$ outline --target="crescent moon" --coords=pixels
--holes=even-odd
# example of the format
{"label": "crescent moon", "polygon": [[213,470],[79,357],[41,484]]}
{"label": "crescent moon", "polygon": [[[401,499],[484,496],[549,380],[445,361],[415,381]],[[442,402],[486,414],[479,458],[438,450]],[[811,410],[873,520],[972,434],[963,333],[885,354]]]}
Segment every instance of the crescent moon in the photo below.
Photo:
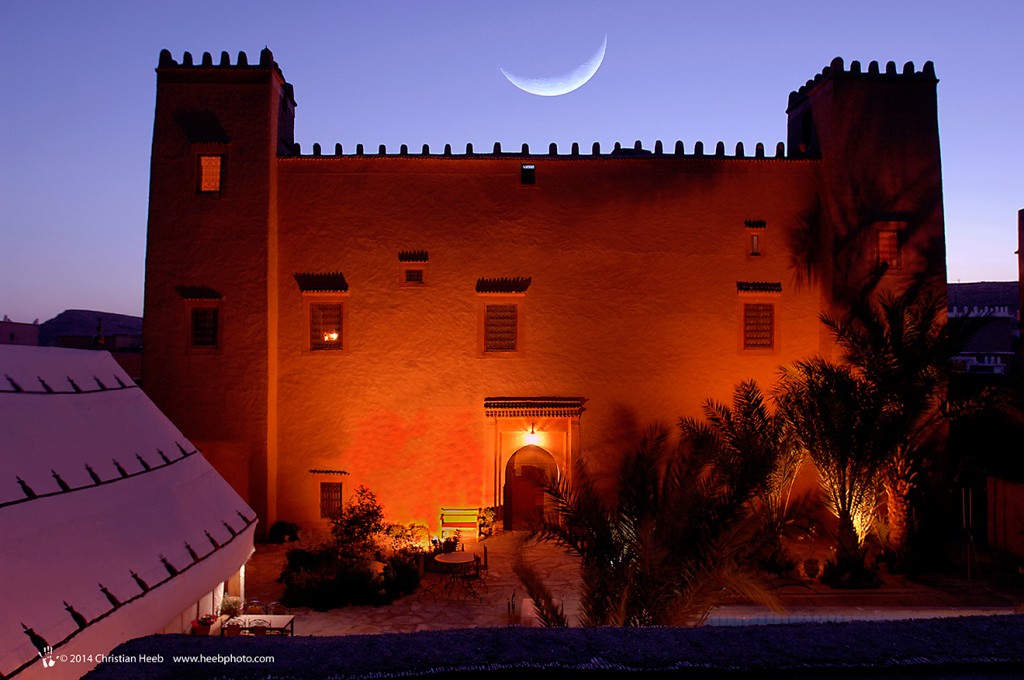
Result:
{"label": "crescent moon", "polygon": [[602,64],[605,55],[607,44],[607,34],[599,48],[591,58],[584,62],[574,70],[561,76],[541,77],[524,77],[511,74],[503,68],[499,67],[506,79],[518,88],[528,93],[540,96],[559,96],[569,93],[578,89],[588,82],[596,73]]}

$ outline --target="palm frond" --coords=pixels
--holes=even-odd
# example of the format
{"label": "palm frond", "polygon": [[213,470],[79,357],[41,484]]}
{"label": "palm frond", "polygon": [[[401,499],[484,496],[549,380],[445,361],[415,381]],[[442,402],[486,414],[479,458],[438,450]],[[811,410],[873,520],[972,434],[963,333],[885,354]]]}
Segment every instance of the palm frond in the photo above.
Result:
{"label": "palm frond", "polygon": [[513,570],[533,601],[538,620],[543,627],[568,627],[568,621],[561,603],[556,604],[552,594],[537,571],[526,562],[521,551],[517,551],[515,560],[513,564]]}
{"label": "palm frond", "polygon": [[556,517],[539,527],[536,538],[555,542],[581,557],[581,622],[585,625],[652,625],[681,619],[700,624],[734,584],[744,593],[758,593],[752,571],[740,566],[756,539],[769,525],[761,511],[774,479],[791,480],[795,447],[784,420],[773,413],[755,382],[737,385],[731,406],[709,400],[704,405],[704,419],[680,418],[676,441],[665,426],[655,425],[647,430],[634,448],[624,453],[614,471],[614,497],[603,502],[597,491],[598,479],[581,463],[574,471],[571,482],[554,483],[545,490]]}

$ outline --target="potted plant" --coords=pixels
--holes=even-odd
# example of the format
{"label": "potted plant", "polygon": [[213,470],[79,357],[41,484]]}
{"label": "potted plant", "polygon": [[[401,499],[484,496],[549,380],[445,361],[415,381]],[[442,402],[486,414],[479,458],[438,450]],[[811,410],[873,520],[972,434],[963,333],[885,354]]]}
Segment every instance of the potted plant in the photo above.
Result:
{"label": "potted plant", "polygon": [[220,614],[232,618],[239,616],[241,614],[243,606],[242,599],[236,596],[227,596],[223,598],[220,608]]}
{"label": "potted plant", "polygon": [[213,614],[206,614],[191,622],[191,635],[210,635],[210,631],[213,624],[217,621],[219,617]]}
{"label": "potted plant", "polygon": [[486,507],[481,511],[479,519],[479,530],[482,537],[489,537],[493,535],[497,516],[497,507]]}

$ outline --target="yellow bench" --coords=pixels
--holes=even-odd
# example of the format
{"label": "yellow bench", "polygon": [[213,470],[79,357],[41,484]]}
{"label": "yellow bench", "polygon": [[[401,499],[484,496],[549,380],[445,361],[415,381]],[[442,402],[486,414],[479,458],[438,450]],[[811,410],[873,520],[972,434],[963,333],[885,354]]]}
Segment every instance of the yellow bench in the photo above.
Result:
{"label": "yellow bench", "polygon": [[471,532],[474,538],[479,538],[480,532],[479,520],[481,508],[454,508],[442,507],[440,517],[441,530],[440,535],[442,539],[461,531],[464,537]]}

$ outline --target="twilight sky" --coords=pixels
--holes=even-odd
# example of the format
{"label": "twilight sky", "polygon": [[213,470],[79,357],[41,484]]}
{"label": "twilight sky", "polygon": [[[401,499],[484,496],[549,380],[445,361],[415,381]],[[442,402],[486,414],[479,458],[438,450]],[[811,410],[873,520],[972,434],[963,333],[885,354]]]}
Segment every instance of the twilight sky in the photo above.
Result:
{"label": "twilight sky", "polygon": [[[179,62],[186,49],[194,55],[247,52],[251,63],[267,45],[297,94],[296,138],[306,153],[318,141],[330,152],[338,141],[350,153],[356,145],[442,149],[447,142],[460,154],[468,141],[480,152],[499,140],[507,150],[527,143],[538,152],[554,141],[564,153],[575,140],[586,153],[595,140],[603,145],[684,141],[689,151],[699,139],[712,148],[721,139],[730,153],[738,140],[749,150],[760,140],[771,150],[786,137],[787,96],[836,57],[862,61],[936,63],[950,281],[1016,280],[1016,214],[1024,205],[1024,50],[1020,50],[1024,2],[975,0],[832,2],[633,0],[586,1],[294,1],[0,0],[0,83],[5,101],[0,107],[0,312],[17,321],[45,320],[70,307],[139,315],[142,309],[149,166],[158,54],[166,47]],[[557,76],[573,71],[597,52],[607,35],[605,62],[587,85],[562,97],[538,97],[518,90],[503,77],[501,68],[518,76]]]}

